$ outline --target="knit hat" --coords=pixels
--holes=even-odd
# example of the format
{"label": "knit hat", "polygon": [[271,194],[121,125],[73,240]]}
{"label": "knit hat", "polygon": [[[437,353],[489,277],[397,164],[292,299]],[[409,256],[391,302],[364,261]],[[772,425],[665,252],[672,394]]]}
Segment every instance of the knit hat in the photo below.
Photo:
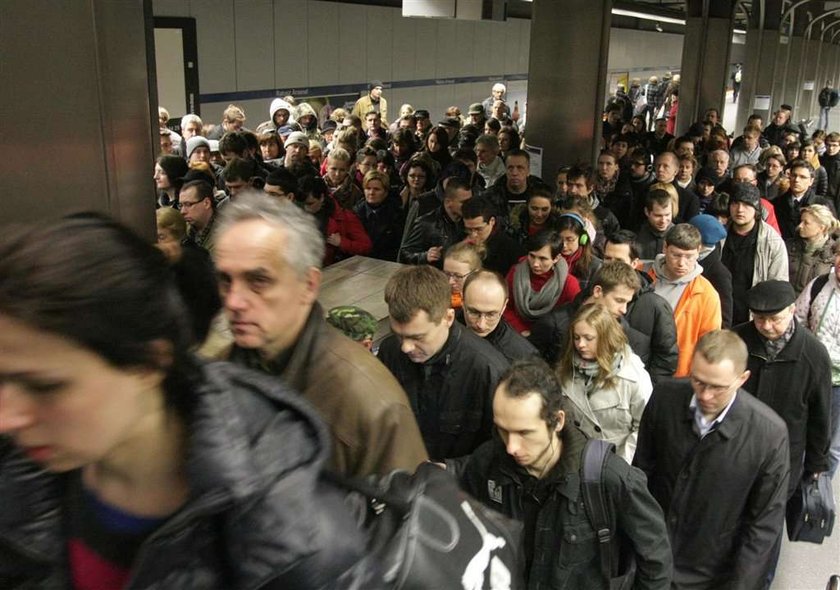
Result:
{"label": "knit hat", "polygon": [[729,203],[730,204],[738,202],[742,202],[751,206],[760,212],[761,210],[760,196],[759,189],[754,185],[746,183],[738,183],[732,185]]}
{"label": "knit hat", "polygon": [[469,107],[468,114],[472,115],[475,114],[485,114],[485,109],[481,103],[472,103]]}
{"label": "knit hat", "polygon": [[335,131],[337,128],[337,124],[335,120],[328,119],[322,124],[321,129],[322,132]]}
{"label": "knit hat", "polygon": [[378,80],[374,80],[370,82],[368,87],[369,91],[374,89],[378,87],[380,88],[384,86],[383,85],[382,81]]}
{"label": "knit hat", "polygon": [[461,125],[459,120],[454,118],[446,118],[438,122],[438,126],[459,129],[460,129]]}
{"label": "knit hat", "polygon": [[159,158],[158,164],[165,172],[169,179],[170,183],[174,183],[178,180],[183,178],[188,172],[189,168],[186,161],[180,156],[165,155]]}
{"label": "knit hat", "polygon": [[714,216],[706,214],[702,214],[692,217],[688,222],[698,229],[701,235],[702,244],[705,246],[713,246],[726,237],[727,232],[723,225]]}
{"label": "knit hat", "polygon": [[338,329],[354,341],[361,341],[367,338],[372,338],[376,331],[378,324],[374,316],[365,310],[358,307],[345,305],[335,307],[329,310],[326,319],[327,323]]}
{"label": "knit hat", "polygon": [[207,139],[201,136],[194,136],[186,141],[186,155],[187,159],[189,159],[194,150],[199,147],[203,146],[210,150],[210,145]]}
{"label": "knit hat", "polygon": [[767,280],[759,283],[746,292],[747,305],[751,312],[768,315],[777,313],[788,307],[796,301],[796,294],[794,288],[788,281],[774,280]]}
{"label": "knit hat", "polygon": [[724,181],[716,172],[716,171],[710,168],[702,168],[697,174],[695,178],[695,183],[698,184],[704,182],[716,187]]}
{"label": "knit hat", "polygon": [[285,139],[284,146],[287,147],[294,145],[303,145],[307,147],[309,146],[309,138],[302,132],[297,131],[292,133]]}
{"label": "knit hat", "polygon": [[429,119],[429,114],[428,110],[420,109],[419,109],[415,111],[414,115],[416,119]]}

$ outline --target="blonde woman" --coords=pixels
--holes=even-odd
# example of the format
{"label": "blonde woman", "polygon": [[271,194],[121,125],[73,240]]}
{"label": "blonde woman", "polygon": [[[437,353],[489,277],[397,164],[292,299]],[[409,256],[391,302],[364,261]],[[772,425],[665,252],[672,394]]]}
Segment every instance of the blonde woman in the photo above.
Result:
{"label": "blonde woman", "polygon": [[447,275],[451,291],[451,307],[456,310],[462,308],[462,297],[464,282],[471,275],[482,268],[482,256],[478,247],[467,242],[460,242],[450,247],[445,254],[443,264],[443,272]]}
{"label": "blonde woman", "polygon": [[558,374],[564,394],[575,406],[580,429],[589,437],[602,439],[616,444],[616,453],[630,463],[635,452],[638,430],[643,411],[652,391],[652,383],[641,359],[632,352],[621,326],[605,307],[595,302],[581,307],[570,323],[568,344],[558,366]]}
{"label": "blonde woman", "polygon": [[798,295],[809,282],[818,276],[827,273],[833,266],[834,256],[832,252],[832,247],[835,240],[833,236],[840,230],[840,222],[833,215],[830,209],[823,205],[816,204],[801,208],[800,216],[800,222],[797,228],[797,236],[786,241],[789,261],[789,280]]}

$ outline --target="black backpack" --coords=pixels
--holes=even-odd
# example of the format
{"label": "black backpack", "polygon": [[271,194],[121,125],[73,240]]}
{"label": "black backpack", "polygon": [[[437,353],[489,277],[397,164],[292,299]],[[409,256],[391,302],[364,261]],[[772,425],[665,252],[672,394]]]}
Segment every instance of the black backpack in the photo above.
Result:
{"label": "black backpack", "polygon": [[347,501],[358,517],[359,526],[367,531],[369,540],[365,562],[358,567],[351,590],[410,590],[456,588],[469,590],[524,589],[521,524],[488,508],[461,490],[456,479],[439,467],[429,463],[421,465],[413,475],[403,471],[396,471],[381,479],[352,480],[327,472],[324,477],[351,491]]}
{"label": "black backpack", "polygon": [[612,511],[603,475],[608,455],[615,453],[615,445],[599,439],[589,439],[584,449],[581,469],[582,491],[587,514],[598,538],[602,577],[609,583],[610,590],[628,590],[633,587],[636,574],[636,566],[635,553],[628,541],[616,532],[615,517]]}

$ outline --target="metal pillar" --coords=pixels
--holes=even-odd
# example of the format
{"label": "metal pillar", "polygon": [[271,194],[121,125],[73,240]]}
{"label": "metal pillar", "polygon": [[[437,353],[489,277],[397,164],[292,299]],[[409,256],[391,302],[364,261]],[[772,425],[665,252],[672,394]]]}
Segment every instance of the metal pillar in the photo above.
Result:
{"label": "metal pillar", "polygon": [[600,147],[603,100],[605,93],[612,0],[534,0],[531,25],[528,96],[528,144],[543,148],[543,176],[547,180],[552,177],[559,166],[583,160],[594,164]]}
{"label": "metal pillar", "polygon": [[43,220],[78,211],[99,211],[111,214],[151,239],[154,235],[154,206],[153,159],[159,148],[154,72],[153,33],[151,0],[63,2],[48,0],[0,3],[0,50],[6,82],[0,89],[0,101],[7,116],[2,118],[0,134],[8,144],[0,163],[3,190],[0,199],[0,223]]}

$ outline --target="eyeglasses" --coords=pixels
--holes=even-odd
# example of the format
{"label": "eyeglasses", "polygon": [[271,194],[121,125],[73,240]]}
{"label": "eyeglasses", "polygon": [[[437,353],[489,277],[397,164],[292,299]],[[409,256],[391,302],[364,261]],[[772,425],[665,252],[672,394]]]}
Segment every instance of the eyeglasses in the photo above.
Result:
{"label": "eyeglasses", "polygon": [[501,315],[501,311],[482,312],[465,306],[464,310],[465,314],[474,320],[479,320],[483,318],[490,322],[497,320]]}
{"label": "eyeglasses", "polygon": [[469,235],[477,235],[481,233],[489,224],[485,223],[481,225],[482,226],[471,228],[466,228],[465,226],[465,232]]}
{"label": "eyeglasses", "polygon": [[727,385],[714,385],[706,383],[696,378],[695,376],[691,375],[690,380],[692,387],[700,391],[708,391],[712,394],[721,394],[728,390],[737,382],[739,378],[737,378]]}
{"label": "eyeglasses", "polygon": [[474,271],[469,272],[465,274],[461,274],[453,272],[444,271],[444,274],[450,279],[464,280],[471,275]]}
{"label": "eyeglasses", "polygon": [[181,209],[189,208],[196,205],[202,201],[179,201]]}

